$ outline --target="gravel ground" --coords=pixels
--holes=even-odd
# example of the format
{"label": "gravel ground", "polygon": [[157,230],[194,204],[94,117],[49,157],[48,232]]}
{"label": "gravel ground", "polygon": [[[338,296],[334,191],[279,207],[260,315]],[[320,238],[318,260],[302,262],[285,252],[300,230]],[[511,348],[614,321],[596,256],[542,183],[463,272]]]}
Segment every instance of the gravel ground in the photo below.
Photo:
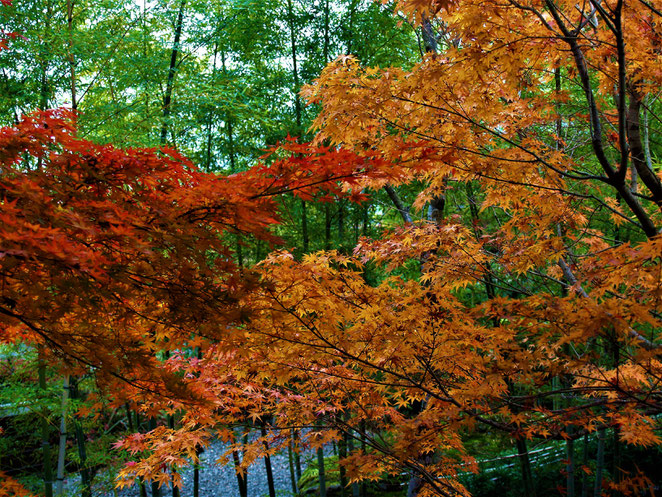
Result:
{"label": "gravel ground", "polygon": [[[224,443],[214,441],[201,456],[200,483],[200,497],[240,497],[237,480],[232,463],[222,466],[214,463],[223,452]],[[283,497],[292,496],[288,457],[286,451],[271,457],[274,482],[277,495]],[[264,459],[259,459],[248,471],[248,497],[259,497],[268,496],[268,489],[266,471]],[[190,466],[182,471],[183,486],[180,492],[181,497],[193,497],[193,468]],[[99,490],[94,492],[95,497],[139,497],[139,488],[135,486],[115,493]],[[307,463],[315,458],[315,453],[308,451],[301,454],[302,471],[306,468]],[[75,487],[79,481],[70,481],[69,495],[77,495]],[[170,488],[162,488],[161,497],[168,497],[172,495]],[[328,456],[333,450],[329,445],[324,449]],[[148,484],[147,485],[148,496],[152,495]]]}

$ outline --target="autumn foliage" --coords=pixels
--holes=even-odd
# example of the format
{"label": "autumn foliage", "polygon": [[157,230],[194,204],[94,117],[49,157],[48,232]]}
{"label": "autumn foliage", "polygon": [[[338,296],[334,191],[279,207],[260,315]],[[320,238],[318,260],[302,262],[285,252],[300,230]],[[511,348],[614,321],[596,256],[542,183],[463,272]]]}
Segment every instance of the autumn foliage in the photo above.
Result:
{"label": "autumn foliage", "polygon": [[[516,440],[574,440],[609,428],[622,443],[647,447],[658,445],[662,371],[660,335],[662,183],[646,152],[641,113],[662,82],[658,2],[611,0],[581,4],[571,1],[400,1],[397,8],[437,43],[411,69],[362,67],[351,55],[333,61],[303,94],[321,107],[313,143],[285,142],[252,170],[225,177],[202,173],[174,150],[124,150],[77,139],[72,116],[60,111],[31,116],[0,134],[2,340],[42,343],[66,370],[93,370],[110,403],[129,402],[146,412],[181,412],[180,426],[129,436],[117,445],[143,457],[122,470],[124,484],[138,476],[164,482],[173,476],[166,470],[197,460],[197,449],[215,436],[240,447],[234,425],[267,424],[269,433],[246,447],[245,467],[262,455],[267,438],[273,452],[289,443],[290,427],[310,427],[296,443],[316,447],[347,434],[360,434],[370,450],[355,452],[342,461],[353,481],[406,471],[418,477],[419,494],[466,495],[457,474],[477,469],[475,458],[464,450],[463,435],[484,427]],[[254,267],[242,268],[235,262],[233,234],[278,243],[270,228],[278,222],[276,196],[291,192],[308,201],[343,196],[359,201],[387,186],[392,193],[405,184],[421,187],[402,225],[385,229],[380,239],[363,239],[351,255],[330,251],[297,257],[278,249]],[[647,478],[629,479],[622,471],[611,484],[624,492],[649,486]],[[366,264],[379,267],[379,279],[367,282]],[[424,209],[430,202],[442,207],[426,220]],[[568,128],[583,130],[570,144]]]}

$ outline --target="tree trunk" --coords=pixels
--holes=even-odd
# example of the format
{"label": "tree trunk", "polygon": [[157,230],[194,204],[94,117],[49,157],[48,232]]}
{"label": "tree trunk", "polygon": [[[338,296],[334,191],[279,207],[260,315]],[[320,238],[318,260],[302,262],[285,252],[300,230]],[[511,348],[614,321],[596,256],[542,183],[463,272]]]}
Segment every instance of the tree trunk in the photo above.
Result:
{"label": "tree trunk", "polygon": [[194,465],[193,482],[193,497],[199,497],[199,482],[200,470],[200,466],[198,462],[197,461]]}
{"label": "tree trunk", "polygon": [[[49,105],[49,102],[48,63],[46,57],[51,54],[46,50],[41,49],[39,58],[41,72],[40,91],[39,107],[42,111],[47,109]],[[51,35],[51,20],[53,16],[52,7],[52,0],[48,0],[46,10],[46,18],[44,21],[44,25],[43,36],[45,41],[47,35]]]}
{"label": "tree trunk", "polygon": [[602,479],[604,467],[604,459],[605,437],[605,428],[600,428],[598,431],[598,439],[596,459],[596,469],[595,474],[594,493],[594,497],[600,497],[602,492]]}
{"label": "tree trunk", "polygon": [[291,484],[292,494],[295,495],[298,493],[298,482],[295,475],[294,452],[293,441],[290,439],[288,443],[288,459],[289,469]]}
{"label": "tree trunk", "polygon": [[[200,455],[205,451],[200,445],[196,449],[196,454],[197,458],[194,465],[193,474],[193,497],[199,497],[199,491],[200,483],[199,479],[200,475],[200,463],[199,459]],[[197,348],[196,356],[199,361],[202,360],[203,353],[200,347]]]}
{"label": "tree trunk", "polygon": [[[367,452],[366,433],[366,425],[365,421],[361,421],[360,426],[360,431],[361,449],[364,454]],[[367,491],[367,486],[365,480],[360,484],[360,493],[361,497],[366,497]]]}
{"label": "tree trunk", "polygon": [[[566,470],[567,483],[566,488],[566,493],[567,497],[575,497],[575,469],[574,446],[574,442],[571,438],[566,441],[566,457],[567,461]],[[569,434],[573,433],[572,432],[569,426]]]}
{"label": "tree trunk", "polygon": [[[53,482],[50,437],[48,418],[48,410],[45,405],[42,409],[41,424],[43,469],[44,491],[46,497],[53,497]],[[42,402],[45,402],[47,388],[46,379],[46,367],[44,357],[44,350],[42,345],[38,346],[38,379],[40,389],[44,397]]]}
{"label": "tree trunk", "polygon": [[338,459],[339,477],[341,489],[341,497],[345,497],[346,493],[347,481],[345,466],[340,463],[347,457],[347,435],[344,431],[342,437],[338,444]]}
{"label": "tree trunk", "polygon": [[301,115],[302,111],[299,90],[299,80],[297,58],[297,50],[294,17],[294,13],[292,4],[292,0],[287,0],[288,18],[291,46],[291,55],[293,67],[293,73],[295,104],[296,131],[296,135],[300,134],[302,130],[301,129],[302,117]]}
{"label": "tree trunk", "polygon": [[172,50],[166,85],[166,89],[163,101],[163,119],[161,131],[160,142],[162,146],[166,144],[171,110],[171,102],[174,83],[174,79],[177,67],[177,60],[179,52],[179,47],[183,24],[183,19],[186,0],[181,0],[176,23],[174,41]]}
{"label": "tree trunk", "polygon": [[330,203],[325,201],[324,205],[325,223],[325,239],[324,246],[325,250],[329,250],[331,246],[331,224]]}
{"label": "tree trunk", "polygon": [[[205,166],[206,172],[212,172],[212,134],[214,115],[214,108],[210,108],[207,117],[207,138],[205,160]],[[217,65],[218,43],[214,43],[214,50],[211,80],[213,85],[216,79]]]}
{"label": "tree trunk", "polygon": [[302,248],[304,253],[307,253],[309,250],[309,238],[308,227],[307,210],[307,206],[305,201],[301,199],[302,218],[301,220],[303,244]]}
{"label": "tree trunk", "polygon": [[[613,457],[612,464],[612,475],[614,483],[618,484],[622,482],[624,476],[621,467],[621,443],[619,435],[621,429],[617,426],[614,426],[612,430]],[[622,494],[618,491],[614,491],[612,495],[614,496]]]}
{"label": "tree trunk", "polygon": [[[152,482],[151,485],[152,497],[159,497],[161,496],[161,492],[159,484],[156,482]],[[148,430],[151,431],[155,429],[157,425],[156,422],[156,418],[152,417],[150,417],[148,423]]]}
{"label": "tree trunk", "polygon": [[320,493],[320,497],[326,497],[326,487],[325,464],[324,457],[323,448],[319,447],[317,450],[318,471],[319,489]]}
{"label": "tree trunk", "polygon": [[78,103],[76,93],[76,76],[75,63],[73,51],[73,14],[74,0],[67,0],[67,24],[68,36],[67,57],[69,65],[70,77],[71,107],[76,112]]}
{"label": "tree trunk", "polygon": [[234,450],[232,453],[233,461],[239,489],[240,497],[248,497],[247,486],[247,471],[241,471],[241,463],[240,454],[238,450]]}
{"label": "tree trunk", "polygon": [[[265,458],[265,467],[266,471],[268,488],[269,492],[269,497],[276,497],[275,487],[272,468],[271,460],[270,456],[266,454]],[[262,423],[261,430],[261,435],[266,438],[267,435],[266,428]],[[268,443],[265,438],[264,442],[264,447],[268,454],[269,448]]]}
{"label": "tree trunk", "polygon": [[330,15],[329,0],[324,0],[324,35],[323,56],[325,66],[329,61],[330,32]]}
{"label": "tree trunk", "polygon": [[[585,468],[588,463],[588,435],[589,434],[585,433],[583,439],[583,461],[582,463]],[[582,488],[581,497],[588,497],[588,476],[586,472],[582,470]]]}
{"label": "tree trunk", "polygon": [[339,198],[337,203],[338,209],[338,240],[341,245],[343,241],[345,234],[345,207],[343,199]]}
{"label": "tree trunk", "polygon": [[[73,419],[74,431],[80,463],[79,473],[81,477],[82,497],[91,497],[92,493],[91,490],[91,477],[88,465],[85,443],[85,435],[81,423],[75,415]],[[70,383],[70,389],[71,400],[82,398],[78,387],[78,380],[75,378],[71,378]]]}
{"label": "tree trunk", "polygon": [[[294,456],[297,482],[301,479],[302,473],[301,460],[299,452],[295,450]],[[296,442],[297,442],[298,438],[298,432],[297,430],[293,430],[293,442]],[[296,447],[296,443],[295,444]]]}
{"label": "tree trunk", "polygon": [[359,0],[353,0],[349,8],[349,20],[347,24],[348,27],[347,32],[347,49],[346,54],[352,54],[353,42],[354,26],[354,22],[355,12],[358,6]]}
{"label": "tree trunk", "polygon": [[525,497],[535,497],[535,489],[532,474],[527,444],[525,440],[519,437],[516,442],[521,468],[524,487],[524,493]]}
{"label": "tree trunk", "polygon": [[[138,481],[139,485],[139,489],[140,497],[147,497],[146,485],[143,477],[139,477]],[[135,429],[136,433],[140,433],[141,427],[141,422],[139,413],[136,409],[135,416]],[[130,419],[130,410],[127,404],[126,406],[127,410],[127,415]],[[131,423],[129,420],[129,426]]]}
{"label": "tree trunk", "polygon": [[64,474],[66,449],[67,429],[66,431],[67,424],[66,420],[67,414],[67,409],[69,393],[69,376],[65,375],[63,379],[61,411],[60,428],[60,434],[58,456],[56,492],[55,494],[59,496],[63,494]]}
{"label": "tree trunk", "polygon": [[[347,443],[348,453],[351,455],[354,451],[354,438],[351,432],[347,434]],[[359,497],[360,493],[359,486],[357,482],[353,482],[351,485],[352,489],[352,497]]]}
{"label": "tree trunk", "polygon": [[[179,487],[174,484],[174,480],[173,478],[172,491],[172,497],[180,497],[180,492]],[[173,414],[169,414],[167,420],[168,418],[168,424],[169,428],[174,430],[175,424],[174,416]],[[173,466],[171,469],[173,476],[177,473],[177,469]]]}

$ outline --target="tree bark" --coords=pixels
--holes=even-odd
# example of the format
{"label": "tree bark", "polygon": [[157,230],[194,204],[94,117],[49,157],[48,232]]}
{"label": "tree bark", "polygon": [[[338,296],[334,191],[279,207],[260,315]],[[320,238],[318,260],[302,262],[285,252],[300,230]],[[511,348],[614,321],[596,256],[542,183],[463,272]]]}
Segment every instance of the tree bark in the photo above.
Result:
{"label": "tree bark", "polygon": [[302,217],[301,221],[302,231],[302,237],[303,241],[302,248],[304,253],[307,253],[309,250],[309,237],[308,226],[307,207],[306,202],[301,198],[301,203]]}
{"label": "tree bark", "polygon": [[[210,108],[208,112],[207,121],[207,138],[205,160],[205,168],[208,173],[212,171],[212,134],[214,115],[214,108]],[[214,49],[211,80],[213,85],[215,83],[217,68],[218,42],[214,44]]]}
{"label": "tree bark", "polygon": [[70,77],[71,107],[76,112],[78,103],[76,93],[76,78],[75,61],[73,51],[73,18],[74,0],[67,0],[67,22],[68,38],[67,57],[69,65]]}
{"label": "tree bark", "polygon": [[295,495],[298,493],[298,481],[296,478],[295,473],[294,454],[293,441],[290,439],[288,443],[288,461],[289,469],[291,484],[292,494]]}
{"label": "tree bark", "polygon": [[523,438],[516,438],[516,444],[521,467],[522,475],[524,486],[524,493],[525,497],[535,497],[535,489],[532,474],[528,448],[526,442]]}
{"label": "tree bark", "polygon": [[317,450],[318,474],[318,478],[320,497],[326,497],[326,484],[325,465],[323,448],[319,447]]}
{"label": "tree bark", "polygon": [[[44,492],[46,497],[53,497],[53,482],[51,452],[49,423],[48,422],[48,410],[45,406],[42,408],[41,423],[42,449],[43,467]],[[46,378],[46,368],[44,356],[44,350],[42,344],[38,348],[38,377],[39,387],[44,397],[42,403],[45,399],[47,389]]]}
{"label": "tree bark", "polygon": [[59,496],[63,494],[64,474],[66,450],[67,428],[66,416],[67,418],[67,409],[69,393],[69,376],[65,375],[63,379],[60,426],[60,434],[58,456],[57,474],[56,493]]}
{"label": "tree bark", "polygon": [[594,488],[594,497],[600,497],[602,492],[602,484],[604,465],[605,432],[605,428],[598,428],[598,439],[596,459],[596,466]]}
{"label": "tree bark", "polygon": [[[161,495],[161,490],[159,484],[156,482],[152,482],[151,485],[152,497],[160,497]],[[150,417],[148,423],[148,430],[151,431],[155,429],[157,425],[156,420],[154,417]]]}
{"label": "tree bark", "polygon": [[344,432],[342,432],[342,437],[338,444],[338,461],[339,475],[341,491],[341,497],[345,497],[346,493],[347,482],[346,471],[344,465],[340,462],[347,457],[347,434]]}
{"label": "tree bark", "polygon": [[[348,453],[351,455],[354,451],[354,438],[351,431],[347,434],[347,443]],[[356,481],[351,484],[352,490],[352,497],[359,497],[360,493],[359,485]]]}
{"label": "tree bark", "polygon": [[163,100],[163,119],[160,138],[160,143],[162,146],[166,144],[171,112],[171,103],[175,77],[177,66],[177,60],[179,52],[181,35],[182,31],[184,11],[185,10],[186,0],[181,0],[176,23],[174,41],[167,78],[165,94]]}
{"label": "tree bark", "polygon": [[276,497],[275,485],[273,475],[272,465],[270,456],[268,455],[269,447],[266,437],[267,436],[266,427],[262,423],[261,430],[261,435],[266,438],[263,443],[267,454],[264,459],[265,461],[265,467],[266,471],[268,488],[269,492],[269,497]]}
{"label": "tree bark", "polygon": [[236,474],[240,497],[248,497],[247,486],[247,471],[241,471],[241,463],[240,454],[238,450],[234,450],[232,453],[233,461],[235,469],[235,474]]}
{"label": "tree bark", "polygon": [[[85,437],[81,423],[75,416],[73,419],[74,431],[80,463],[79,471],[81,477],[82,497],[91,497],[92,493],[91,489],[92,479],[88,465],[85,442]],[[71,378],[70,383],[71,390],[70,391],[71,399],[73,400],[81,398],[78,382],[77,378]]]}
{"label": "tree bark", "polygon": [[[567,497],[575,497],[575,468],[574,445],[574,440],[571,438],[566,441],[566,458],[567,462],[566,467],[566,478],[567,482],[566,487],[566,493]],[[569,426],[568,432],[571,436],[572,431]]]}

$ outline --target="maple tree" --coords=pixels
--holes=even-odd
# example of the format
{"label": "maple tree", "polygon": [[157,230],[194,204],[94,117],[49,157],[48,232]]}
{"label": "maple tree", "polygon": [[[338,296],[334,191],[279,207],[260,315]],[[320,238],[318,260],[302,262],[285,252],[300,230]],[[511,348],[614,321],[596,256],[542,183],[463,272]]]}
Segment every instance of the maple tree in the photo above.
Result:
{"label": "maple tree", "polygon": [[[573,2],[399,2],[397,7],[414,21],[435,26],[443,48],[409,70],[361,67],[351,56],[330,64],[306,94],[321,106],[318,140],[384,159],[377,171],[362,171],[355,188],[391,187],[417,181],[426,185],[413,204],[420,209],[434,198],[447,200],[436,223],[412,223],[356,248],[356,257],[322,254],[296,261],[287,255],[274,255],[259,266],[268,284],[246,298],[255,315],[237,334],[222,341],[221,358],[231,350],[233,362],[250,365],[251,392],[266,382],[269,394],[262,394],[252,416],[271,415],[281,427],[296,419],[307,425],[325,422],[332,431],[311,433],[310,440],[334,438],[340,430],[369,437],[374,452],[353,455],[346,463],[356,479],[409,467],[426,480],[421,492],[449,495],[466,492],[454,476],[475,463],[463,450],[460,434],[482,424],[518,439],[573,439],[610,427],[622,442],[647,446],[659,444],[656,416],[659,412],[659,266],[660,178],[647,160],[640,112],[646,96],[660,87],[658,36],[655,25],[658,7],[652,2],[593,2],[579,7]],[[364,282],[360,264],[374,259],[393,275],[374,288]],[[419,279],[402,279],[396,272],[409,261],[420,261]],[[627,492],[629,484],[649,485],[646,479],[624,479],[618,468],[612,487]],[[570,148],[564,137],[571,126],[585,130],[585,139]],[[450,200],[465,205],[453,213]],[[581,91],[575,96],[566,88],[572,84]]]}
{"label": "maple tree", "polygon": [[[106,145],[96,145],[75,135],[74,117],[69,111],[61,110],[30,115],[15,127],[0,130],[0,160],[2,164],[2,300],[0,306],[3,343],[23,342],[43,346],[41,360],[50,362],[68,374],[94,373],[95,381],[112,405],[140,404],[147,414],[157,414],[161,408],[189,410],[189,418],[199,425],[202,406],[209,412],[217,407],[207,391],[186,385],[175,367],[184,350],[205,349],[246,319],[251,311],[242,305],[240,295],[259,282],[249,271],[236,265],[227,234],[249,235],[271,243],[278,240],[268,229],[276,222],[274,196],[287,191],[306,196],[309,189],[325,182],[340,195],[336,180],[350,180],[357,164],[368,168],[372,160],[346,152],[320,154],[320,148],[286,143],[282,148],[316,155],[307,168],[290,161],[276,160],[270,165],[228,178],[201,172],[172,149],[119,149]],[[330,167],[339,158],[348,165],[344,169]],[[105,407],[101,397],[96,408]],[[163,365],[163,354],[170,359]],[[188,445],[195,448],[195,438]]]}
{"label": "maple tree", "polygon": [[[292,443],[315,446],[353,436],[370,448],[354,451],[341,462],[352,482],[410,470],[412,493],[466,496],[459,474],[478,469],[475,455],[466,451],[463,436],[484,426],[521,443],[530,439],[572,441],[610,428],[619,442],[648,447],[660,444],[660,276],[662,184],[650,150],[652,98],[660,88],[659,2],[613,0],[504,2],[401,0],[395,8],[413,23],[422,24],[427,52],[411,69],[364,67],[348,55],[330,64],[303,95],[321,107],[313,144],[284,143],[262,166],[225,178],[202,173],[173,150],[122,150],[77,139],[64,111],[30,117],[0,135],[2,202],[2,339],[42,342],[71,369],[95,368],[97,380],[112,404],[130,403],[148,413],[180,411],[179,425],[129,436],[117,444],[142,457],[126,466],[120,476],[127,482],[138,476],[162,483],[180,476],[167,470],[198,459],[198,448],[214,436],[230,443],[227,454],[242,449],[241,468]],[[358,201],[385,187],[405,222],[373,240],[363,239],[351,256],[328,250],[296,259],[286,251],[274,252],[254,268],[238,268],[226,235],[241,232],[274,243],[275,195],[291,192],[307,201],[345,196]],[[653,491],[645,474],[628,478],[616,459],[612,491]],[[408,184],[421,187],[410,210],[436,206],[431,219],[416,222],[396,190]],[[268,424],[263,436],[246,445],[228,425]],[[366,263],[380,265],[379,281],[369,285],[364,276]],[[311,428],[293,440],[290,427]],[[567,493],[574,481],[569,469]]]}

